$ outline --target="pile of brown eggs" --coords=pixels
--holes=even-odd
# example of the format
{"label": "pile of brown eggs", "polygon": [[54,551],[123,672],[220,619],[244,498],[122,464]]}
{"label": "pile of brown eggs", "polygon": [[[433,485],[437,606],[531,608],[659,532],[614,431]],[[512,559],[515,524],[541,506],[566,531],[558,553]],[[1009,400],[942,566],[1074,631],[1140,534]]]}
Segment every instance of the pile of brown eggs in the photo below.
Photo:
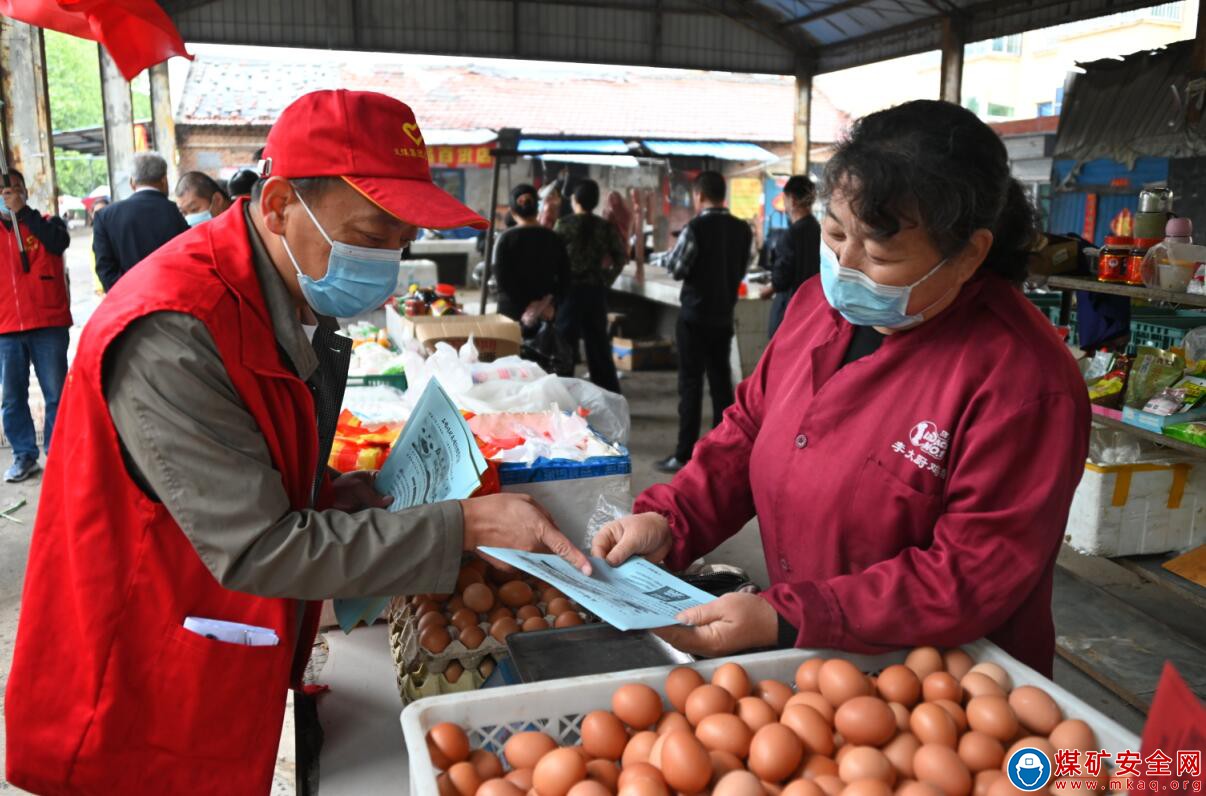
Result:
{"label": "pile of brown eggs", "polygon": [[575,626],[584,622],[576,604],[551,585],[515,572],[506,572],[488,565],[483,559],[471,558],[459,571],[455,593],[450,595],[429,594],[412,597],[410,603],[411,613],[417,623],[418,644],[430,654],[441,654],[458,642],[469,652],[479,649],[489,636],[500,643],[513,633]]}
{"label": "pile of brown eggs", "polygon": [[[669,673],[663,688],[672,710],[666,710],[660,694],[642,683],[622,685],[612,694],[612,711],[598,710],[583,717],[579,746],[563,747],[543,732],[523,732],[510,736],[503,749],[509,772],[497,756],[486,750],[471,751],[465,731],[451,722],[434,726],[426,736],[441,796],[662,796],[710,793],[719,796],[1006,796],[1019,793],[1003,771],[1014,751],[1033,746],[1054,761],[1056,749],[1099,750],[1093,729],[1082,720],[1066,718],[1052,697],[1034,685],[1014,687],[1007,671],[995,663],[976,663],[962,650],[913,649],[905,661],[869,677],[847,660],[811,658],[798,667],[793,688],[776,680],[752,681],[742,666],[731,662],[718,667],[709,684],[696,670],[680,666]],[[1110,783],[1111,789],[1125,793],[1128,783]]]}

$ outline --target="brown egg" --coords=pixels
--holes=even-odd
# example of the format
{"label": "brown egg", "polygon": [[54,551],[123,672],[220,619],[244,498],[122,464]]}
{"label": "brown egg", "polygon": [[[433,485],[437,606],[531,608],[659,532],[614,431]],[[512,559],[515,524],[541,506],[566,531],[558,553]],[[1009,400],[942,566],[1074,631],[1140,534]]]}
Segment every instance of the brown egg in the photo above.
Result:
{"label": "brown egg", "polygon": [[437,791],[440,796],[460,796],[460,792],[452,782],[448,773],[444,772],[437,777]]}
{"label": "brown egg", "polygon": [[712,772],[710,758],[703,744],[690,732],[677,731],[664,736],[664,743],[661,753],[661,769],[667,785],[682,793],[693,794],[703,791],[710,781]]}
{"label": "brown egg", "polygon": [[474,767],[483,783],[490,780],[503,777],[504,771],[501,761],[496,755],[484,749],[471,751],[468,760]]}
{"label": "brown egg", "polygon": [[651,749],[648,762],[656,768],[662,771],[662,750],[664,747],[666,736],[660,734]]}
{"label": "brown egg", "polygon": [[576,612],[571,610],[563,613],[556,617],[554,624],[555,627],[560,628],[570,627],[582,625],[583,621],[580,615]]}
{"label": "brown egg", "polygon": [[818,692],[807,692],[803,693],[798,693],[788,700],[787,706],[798,704],[804,705],[812,708],[818,712],[828,722],[832,723],[835,715],[835,709],[833,705]]}
{"label": "brown egg", "polygon": [[980,696],[995,696],[1006,697],[1006,691],[992,678],[982,672],[969,672],[962,679],[960,684],[966,697],[970,699]]}
{"label": "brown egg", "polygon": [[812,781],[819,786],[826,796],[840,796],[840,795],[845,786],[840,777],[826,775],[817,777]]}
{"label": "brown egg", "polygon": [[870,695],[873,690],[866,676],[847,660],[834,658],[827,661],[822,665],[818,675],[818,685],[821,693],[835,708],[853,697]]}
{"label": "brown egg", "polygon": [[883,753],[890,761],[900,777],[909,778],[914,777],[913,758],[921,744],[911,732],[902,732],[882,749]]}
{"label": "brown egg", "polygon": [[969,796],[972,785],[971,774],[957,753],[948,746],[937,744],[924,744],[914,757],[914,769],[918,781],[936,786],[947,796]]}
{"label": "brown egg", "polygon": [[658,783],[664,786],[665,782],[663,774],[660,770],[648,763],[637,763],[630,765],[624,764],[617,781],[618,786],[622,788],[638,780],[643,779]]}
{"label": "brown egg", "polygon": [[731,694],[735,700],[751,695],[752,687],[750,679],[744,668],[737,664],[731,662],[722,665],[716,669],[711,680],[712,684],[722,687]]}
{"label": "brown egg", "polygon": [[483,576],[477,570],[465,567],[459,572],[456,584],[456,590],[463,593],[469,586],[475,584],[480,584],[484,582]]}
{"label": "brown egg", "polygon": [[692,691],[705,683],[704,678],[694,669],[680,666],[672,670],[667,676],[664,687],[669,702],[678,712],[684,713],[687,698]]}
{"label": "brown egg", "polygon": [[876,779],[863,779],[848,784],[842,791],[841,796],[892,796],[893,792],[891,787],[888,784]]}
{"label": "brown egg", "polygon": [[985,733],[974,730],[965,734],[960,738],[957,751],[960,758],[972,773],[976,773],[988,770],[999,771],[1004,755],[1004,747],[998,739]]}
{"label": "brown egg", "polygon": [[945,670],[954,677],[955,681],[961,681],[974,665],[974,661],[969,654],[960,648],[954,648],[943,651],[942,656]]}
{"label": "brown egg", "polygon": [[475,796],[483,781],[475,768],[470,762],[464,761],[454,764],[448,771],[448,779],[461,796]]}
{"label": "brown egg", "polygon": [[918,647],[910,652],[907,656],[904,665],[910,669],[923,681],[928,675],[944,670],[944,665],[941,653],[935,647]]}
{"label": "brown egg", "polygon": [[882,751],[868,746],[850,746],[848,751],[839,762],[839,776],[846,784],[865,779],[876,779],[890,785],[894,783],[897,775],[895,767]]}
{"label": "brown egg", "polygon": [[647,763],[653,746],[658,738],[656,733],[649,731],[643,731],[634,734],[629,741],[622,756],[622,767],[625,771],[632,765],[640,763]]}
{"label": "brown egg", "polygon": [[427,734],[426,738],[428,750],[434,766],[439,769],[447,770],[452,764],[469,759],[469,743],[468,738],[464,731],[459,725],[449,722],[435,724]]}
{"label": "brown egg", "polygon": [[529,767],[525,768],[514,769],[504,775],[504,779],[517,787],[525,794],[532,789],[532,783],[533,769]]}
{"label": "brown egg", "polygon": [[[718,781],[712,791],[712,796],[765,796],[766,792],[760,780],[746,770],[729,772]],[[819,790],[815,796],[819,796]]]}
{"label": "brown egg", "polygon": [[840,739],[836,739],[837,751],[834,757],[835,761],[839,766],[846,755],[847,755],[856,747],[852,745],[842,743]]}
{"label": "brown egg", "polygon": [[985,771],[980,771],[974,775],[972,792],[974,796],[987,796],[988,792],[997,779],[1006,778],[1003,772],[999,769]]}
{"label": "brown egg", "polygon": [[538,606],[532,605],[524,605],[517,609],[515,616],[518,622],[521,624],[529,619],[536,618],[542,618],[543,614]]}
{"label": "brown egg", "polygon": [[447,682],[453,684],[458,682],[464,671],[463,666],[457,661],[451,661],[442,673],[442,675]]}
{"label": "brown egg", "polygon": [[1013,785],[1008,776],[1003,775],[1000,778],[993,781],[989,784],[986,792],[986,796],[1019,796],[1022,792]]}
{"label": "brown egg", "polygon": [[462,631],[467,627],[476,626],[478,623],[478,615],[467,608],[464,608],[452,615],[450,622],[451,625]]}
{"label": "brown egg", "polygon": [[996,681],[1001,688],[1008,692],[1012,687],[1012,679],[1005,669],[999,665],[991,662],[985,662],[974,665],[969,671],[969,673],[982,673]]}
{"label": "brown egg", "polygon": [[512,783],[501,777],[484,781],[477,791],[476,796],[523,796],[524,791],[522,791]]}
{"label": "brown egg", "polygon": [[795,771],[803,758],[804,750],[802,743],[792,730],[782,724],[774,723],[765,726],[756,732],[751,742],[749,757],[747,763],[749,770],[764,781],[777,783],[782,781]]}
{"label": "brown egg", "polygon": [[688,720],[693,726],[697,726],[706,716],[716,713],[730,713],[734,711],[736,705],[736,701],[730,692],[716,685],[706,684],[693,690],[687,698],[684,711]]}
{"label": "brown egg", "polygon": [[546,607],[547,613],[554,615],[558,615],[567,611],[573,611],[574,607],[570,601],[564,597],[556,597],[547,602]]}
{"label": "brown egg", "polygon": [[839,766],[833,759],[824,755],[814,754],[806,757],[796,775],[808,779],[815,779],[822,776],[830,776],[837,777],[839,772]]}
{"label": "brown egg", "polygon": [[466,607],[470,610],[479,613],[487,613],[494,605],[494,595],[488,586],[482,583],[473,583],[463,590],[462,596]]}
{"label": "brown egg", "polygon": [[704,718],[695,730],[695,735],[708,751],[726,751],[740,758],[745,758],[748,754],[753,732],[737,715],[723,713],[717,713]]}
{"label": "brown egg", "polygon": [[506,606],[498,605],[493,608],[487,615],[487,621],[493,624],[503,619],[515,619],[514,613]]}
{"label": "brown egg", "polygon": [[490,634],[494,639],[500,642],[504,642],[507,637],[512,634],[520,631],[520,627],[516,620],[510,617],[506,617],[498,620],[491,625]]}
{"label": "brown egg", "polygon": [[534,768],[537,762],[546,754],[557,748],[556,742],[545,733],[536,731],[529,731],[514,734],[504,743],[503,754],[512,769],[521,768]]}
{"label": "brown egg", "polygon": [[566,596],[555,587],[546,584],[542,584],[538,589],[541,601],[546,604],[559,597],[564,597]]}
{"label": "brown egg", "polygon": [[418,621],[417,628],[420,634],[432,627],[442,627],[446,625],[446,619],[444,615],[438,611],[424,614]]}
{"label": "brown egg", "polygon": [[897,664],[885,668],[880,674],[877,680],[877,690],[885,701],[899,703],[909,708],[914,707],[921,695],[921,681],[911,669],[903,665]]}
{"label": "brown egg", "polygon": [[419,635],[419,642],[422,647],[432,653],[437,654],[443,652],[451,642],[451,637],[446,627],[441,625],[429,628]]}
{"label": "brown egg", "polygon": [[549,629],[549,623],[542,617],[531,617],[523,622],[521,629],[524,632],[530,632]]}
{"label": "brown egg", "polygon": [[709,751],[709,756],[712,767],[712,784],[714,784],[726,774],[732,771],[745,771],[745,767],[742,761],[734,755],[730,753],[716,750]]}
{"label": "brown egg", "polygon": [[451,596],[445,605],[445,610],[451,614],[465,607],[463,602],[463,598],[458,594]]}
{"label": "brown egg", "polygon": [[782,724],[792,730],[800,740],[808,753],[829,756],[834,754],[835,746],[832,728],[828,722],[812,708],[804,705],[792,705],[787,707],[780,720]]}
{"label": "brown egg", "polygon": [[483,679],[488,679],[495,670],[495,661],[491,658],[488,657],[482,661],[478,669],[479,673]]}
{"label": "brown egg", "polygon": [[922,693],[925,701],[935,701],[944,699],[959,703],[962,699],[962,689],[955,677],[944,671],[939,671],[926,676],[922,682]]}
{"label": "brown egg", "polygon": [[1002,766],[1003,772],[1008,762],[1018,750],[1028,747],[1032,747],[1046,755],[1049,760],[1055,761],[1055,748],[1049,740],[1040,736],[1027,736],[1015,742],[1007,749]]}
{"label": "brown egg", "polygon": [[659,736],[678,730],[693,732],[692,726],[682,714],[676,711],[672,711],[662,715],[657,724],[656,731]]}
{"label": "brown egg", "polygon": [[609,792],[614,792],[618,784],[619,770],[614,762],[597,759],[586,763],[587,778],[599,782],[608,788]]}
{"label": "brown egg", "polygon": [[911,781],[900,786],[896,791],[896,796],[944,796],[943,792],[932,784]]}
{"label": "brown egg", "polygon": [[846,701],[836,710],[834,722],[837,731],[841,733],[847,742],[856,745],[881,746],[893,738],[897,731],[895,716],[885,701],[873,696],[859,696]]}
{"label": "brown egg", "polygon": [[649,686],[638,684],[627,684],[619,688],[612,694],[612,712],[623,722],[634,729],[643,730],[654,725],[662,715],[663,707],[660,695]]}
{"label": "brown egg", "polygon": [[416,618],[420,618],[426,614],[432,612],[439,612],[440,608],[438,604],[426,597],[422,597],[413,603],[412,612]]}
{"label": "brown egg", "polygon": [[741,718],[753,732],[768,724],[779,720],[779,716],[770,705],[758,697],[750,696],[739,700],[736,709],[737,716]]}
{"label": "brown egg", "polygon": [[824,796],[824,792],[814,781],[807,779],[797,779],[790,782],[783,788],[781,796]]}
{"label": "brown egg", "polygon": [[566,796],[612,796],[612,790],[599,782],[588,779],[579,782],[572,786]]}
{"label": "brown egg", "polygon": [[781,796],[783,788],[781,784],[762,781],[760,781],[764,791],[769,796]]}
{"label": "brown egg", "polygon": [[781,714],[787,702],[793,695],[792,690],[786,685],[776,680],[763,680],[758,683],[752,695],[759,697],[774,709],[776,713]]}
{"label": "brown egg", "polygon": [[633,782],[619,787],[618,796],[668,796],[669,791],[664,783],[650,779],[642,778],[631,781]]}
{"label": "brown egg", "polygon": [[1068,719],[1058,724],[1050,734],[1048,739],[1056,749],[1097,750],[1095,734],[1086,722],[1078,719]]}
{"label": "brown egg", "polygon": [[521,581],[512,581],[503,584],[499,589],[498,596],[504,605],[512,608],[516,608],[531,603],[534,596],[531,587]]}
{"label": "brown egg", "polygon": [[588,713],[583,719],[580,732],[583,747],[592,757],[615,761],[621,758],[629,740],[628,734],[619,718],[607,711],[598,710]]}
{"label": "brown egg", "polygon": [[909,723],[911,715],[909,709],[897,702],[889,702],[888,705],[892,711],[899,731],[904,732],[909,730]]}
{"label": "brown egg", "polygon": [[1043,690],[1034,686],[1024,685],[1016,688],[1009,694],[1008,703],[1027,732],[1039,735],[1048,736],[1062,720],[1062,711],[1052,698]]}
{"label": "brown egg", "polygon": [[1019,722],[1012,708],[1004,697],[996,696],[981,696],[972,698],[967,705],[967,719],[971,729],[985,734],[1003,743],[1007,743],[1017,736],[1019,729]]}
{"label": "brown egg", "polygon": [[826,660],[822,658],[816,657],[804,661],[796,670],[795,681],[798,692],[819,692],[819,671]]}
{"label": "brown egg", "polygon": [[562,748],[547,752],[536,764],[533,774],[533,787],[540,796],[565,796],[572,787],[586,778],[586,763],[577,751],[571,748]]}
{"label": "brown egg", "polygon": [[473,625],[461,632],[458,640],[468,649],[473,650],[478,648],[484,641],[486,637],[485,633],[480,627]]}
{"label": "brown egg", "polygon": [[968,727],[968,721],[965,710],[961,706],[955,702],[947,699],[940,699],[933,702],[935,704],[943,708],[954,721],[958,733],[962,733],[966,731]]}
{"label": "brown egg", "polygon": [[913,710],[910,720],[910,730],[923,745],[932,744],[939,744],[947,746],[953,750],[957,742],[957,727],[953,719],[941,706],[930,703],[922,703]]}

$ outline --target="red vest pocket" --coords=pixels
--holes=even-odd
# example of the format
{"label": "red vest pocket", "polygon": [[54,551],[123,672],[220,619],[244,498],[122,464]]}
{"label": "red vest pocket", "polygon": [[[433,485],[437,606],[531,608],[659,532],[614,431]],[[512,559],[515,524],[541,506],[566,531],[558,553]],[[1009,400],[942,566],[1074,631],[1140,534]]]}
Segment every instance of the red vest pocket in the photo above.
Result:
{"label": "red vest pocket", "polygon": [[68,305],[65,280],[61,277],[43,274],[37,277],[37,288],[35,292],[35,299],[41,307],[49,309],[59,309]]}
{"label": "red vest pocket", "polygon": [[252,760],[277,747],[282,726],[291,651],[287,646],[257,647],[234,644],[203,637],[177,625],[169,632],[152,679],[149,704],[145,706],[147,743],[186,758],[224,760]]}

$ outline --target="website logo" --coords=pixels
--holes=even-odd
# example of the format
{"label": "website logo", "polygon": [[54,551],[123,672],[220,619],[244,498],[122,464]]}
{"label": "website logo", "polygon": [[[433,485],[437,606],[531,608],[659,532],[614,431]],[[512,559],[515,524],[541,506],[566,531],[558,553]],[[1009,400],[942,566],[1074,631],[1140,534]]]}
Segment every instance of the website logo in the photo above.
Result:
{"label": "website logo", "polygon": [[1045,753],[1034,747],[1025,747],[1015,752],[1008,761],[1007,768],[1008,777],[1013,785],[1024,792],[1032,792],[1040,790],[1048,784],[1052,775],[1052,763]]}

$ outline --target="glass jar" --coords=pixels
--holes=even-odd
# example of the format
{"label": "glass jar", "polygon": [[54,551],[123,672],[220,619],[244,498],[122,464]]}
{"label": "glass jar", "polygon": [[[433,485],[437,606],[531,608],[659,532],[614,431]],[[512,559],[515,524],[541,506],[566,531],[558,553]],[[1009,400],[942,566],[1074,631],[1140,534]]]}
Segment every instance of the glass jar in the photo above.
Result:
{"label": "glass jar", "polygon": [[1098,258],[1097,281],[1121,283],[1126,282],[1127,272],[1127,262],[1131,254],[1134,242],[1130,236],[1107,236]]}
{"label": "glass jar", "polygon": [[1135,238],[1133,247],[1127,259],[1125,278],[1126,285],[1144,286],[1143,265],[1148,250],[1161,242],[1161,238]]}

